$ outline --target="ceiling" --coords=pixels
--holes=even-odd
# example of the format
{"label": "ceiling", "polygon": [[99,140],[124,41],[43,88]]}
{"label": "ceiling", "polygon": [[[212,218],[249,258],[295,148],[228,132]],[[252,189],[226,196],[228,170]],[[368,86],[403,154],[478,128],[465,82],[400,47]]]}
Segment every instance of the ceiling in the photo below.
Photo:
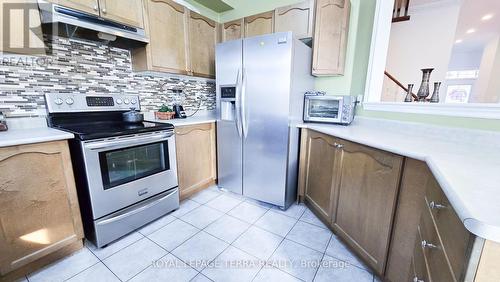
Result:
{"label": "ceiling", "polygon": [[[486,44],[500,36],[500,1],[496,0],[463,0],[459,14],[455,38],[457,40],[461,40],[461,42],[455,44],[455,48],[459,49],[476,50],[484,48]],[[486,15],[493,15],[491,19],[484,21],[481,18]],[[475,32],[471,33],[466,32],[471,29],[475,29]]]}
{"label": "ceiling", "polygon": [[234,9],[234,8],[223,1],[221,0],[193,0],[196,2],[212,10],[217,13],[220,13],[229,11]]}
{"label": "ceiling", "polygon": [[221,23],[227,22],[236,19],[272,10],[276,8],[293,4],[303,1],[304,0],[173,0],[176,2],[189,8],[194,11]]}

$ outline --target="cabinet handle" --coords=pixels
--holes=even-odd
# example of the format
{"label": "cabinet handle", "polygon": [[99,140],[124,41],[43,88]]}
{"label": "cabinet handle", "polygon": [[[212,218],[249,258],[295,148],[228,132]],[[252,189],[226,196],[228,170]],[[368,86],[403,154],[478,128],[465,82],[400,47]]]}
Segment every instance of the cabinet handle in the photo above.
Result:
{"label": "cabinet handle", "polygon": [[95,10],[93,11],[98,11],[98,6],[96,3],[93,8]]}
{"label": "cabinet handle", "polygon": [[447,207],[444,205],[440,204],[433,201],[432,200],[429,204],[429,208],[432,209],[437,209],[435,210],[444,209]]}
{"label": "cabinet handle", "polygon": [[422,248],[436,249],[437,247],[437,246],[433,244],[428,242],[425,240],[424,239],[421,243]]}
{"label": "cabinet handle", "polygon": [[338,143],[334,143],[334,147],[340,149],[341,149],[345,146],[343,145]]}
{"label": "cabinet handle", "polygon": [[426,282],[424,280],[420,279],[416,276],[413,278],[413,282]]}

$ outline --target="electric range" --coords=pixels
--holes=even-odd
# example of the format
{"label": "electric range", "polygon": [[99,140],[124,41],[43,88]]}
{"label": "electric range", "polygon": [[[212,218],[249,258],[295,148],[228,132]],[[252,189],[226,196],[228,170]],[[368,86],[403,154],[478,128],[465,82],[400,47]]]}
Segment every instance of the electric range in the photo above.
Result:
{"label": "electric range", "polygon": [[83,223],[86,237],[98,247],[102,247],[119,238],[179,207],[179,198],[174,129],[172,124],[149,122],[127,123],[122,120],[122,114],[132,108],[140,110],[139,95],[57,94],[46,94],[47,122],[50,127],[73,133],[76,137],[69,142]]}

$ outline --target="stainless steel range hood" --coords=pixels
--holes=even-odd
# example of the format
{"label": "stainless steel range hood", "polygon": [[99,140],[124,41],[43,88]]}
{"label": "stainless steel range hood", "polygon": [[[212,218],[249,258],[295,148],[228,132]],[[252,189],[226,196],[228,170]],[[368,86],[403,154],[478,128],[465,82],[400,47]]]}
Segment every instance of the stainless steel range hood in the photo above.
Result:
{"label": "stainless steel range hood", "polygon": [[136,27],[129,26],[104,19],[98,16],[90,14],[44,1],[45,0],[38,0],[38,4],[41,16],[41,22],[44,24],[56,24],[61,23],[98,32],[102,34],[113,35],[106,37],[111,38],[114,36],[120,37],[144,43],[149,43],[149,39],[146,37],[144,29]]}

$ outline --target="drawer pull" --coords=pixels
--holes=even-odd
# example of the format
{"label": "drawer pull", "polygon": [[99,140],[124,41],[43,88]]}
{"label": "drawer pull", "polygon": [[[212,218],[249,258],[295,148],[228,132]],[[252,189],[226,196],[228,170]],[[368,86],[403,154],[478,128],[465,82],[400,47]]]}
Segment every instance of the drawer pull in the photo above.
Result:
{"label": "drawer pull", "polygon": [[413,282],[426,282],[424,280],[420,279],[419,278],[415,276],[413,279]]}
{"label": "drawer pull", "polygon": [[424,239],[421,243],[422,248],[426,248],[433,249],[437,248],[437,246],[433,244],[428,242],[425,240]]}
{"label": "drawer pull", "polygon": [[434,209],[438,210],[440,209],[444,209],[447,207],[444,205],[440,204],[433,201],[432,200],[429,204],[430,209]]}

